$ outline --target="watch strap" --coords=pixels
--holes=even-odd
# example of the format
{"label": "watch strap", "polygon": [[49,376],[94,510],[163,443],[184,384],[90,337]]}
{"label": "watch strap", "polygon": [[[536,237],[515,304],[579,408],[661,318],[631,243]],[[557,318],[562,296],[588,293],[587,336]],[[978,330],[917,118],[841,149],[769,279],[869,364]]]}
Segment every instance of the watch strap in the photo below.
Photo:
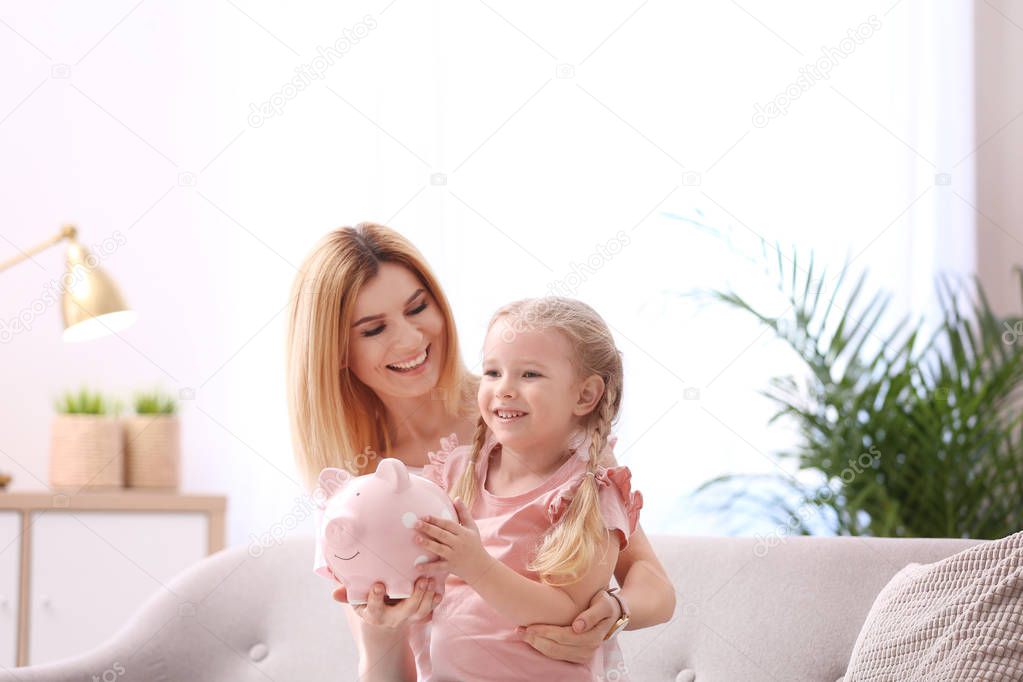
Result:
{"label": "watch strap", "polygon": [[619,620],[630,616],[623,600],[617,592],[621,589],[618,587],[613,587],[606,590],[609,595],[618,603],[620,611]]}
{"label": "watch strap", "polygon": [[622,599],[615,593],[620,589],[616,587],[605,590],[618,603],[620,611],[620,616],[612,626],[603,639],[606,641],[623,629],[629,623],[629,615]]}

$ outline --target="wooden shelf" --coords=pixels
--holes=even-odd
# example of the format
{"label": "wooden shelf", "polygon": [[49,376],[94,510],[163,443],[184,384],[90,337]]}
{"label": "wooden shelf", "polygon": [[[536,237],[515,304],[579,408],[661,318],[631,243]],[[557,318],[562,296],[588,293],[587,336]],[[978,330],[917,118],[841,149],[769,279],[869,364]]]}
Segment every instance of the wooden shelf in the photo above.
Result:
{"label": "wooden shelf", "polygon": [[0,492],[0,509],[13,510],[39,510],[48,509],[81,510],[188,511],[203,511],[213,513],[223,513],[226,508],[226,498],[222,496],[181,494],[175,491],[167,491],[124,488],[126,489],[83,492],[75,492],[72,488],[65,491],[57,488],[51,491]]}

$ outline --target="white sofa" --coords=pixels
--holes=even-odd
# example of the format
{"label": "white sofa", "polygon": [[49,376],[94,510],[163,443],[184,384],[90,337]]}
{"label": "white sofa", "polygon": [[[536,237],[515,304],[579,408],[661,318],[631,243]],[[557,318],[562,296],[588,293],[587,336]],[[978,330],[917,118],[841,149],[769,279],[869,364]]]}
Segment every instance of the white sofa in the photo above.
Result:
{"label": "white sofa", "polygon": [[[980,542],[975,540],[806,537],[775,538],[773,542],[751,538],[652,536],[651,541],[672,577],[678,597],[674,617],[666,624],[620,635],[630,674],[636,682],[676,681],[729,682],[759,680],[833,682],[841,677],[860,627],[878,590],[907,562],[932,562]],[[38,682],[106,680],[124,682],[197,681],[308,681],[357,679],[356,655],[341,606],[330,600],[330,583],[311,572],[312,536],[294,536],[254,557],[243,546],[229,548],[197,563],[152,597],[120,631],[99,648],[63,662],[5,670],[2,679]]]}

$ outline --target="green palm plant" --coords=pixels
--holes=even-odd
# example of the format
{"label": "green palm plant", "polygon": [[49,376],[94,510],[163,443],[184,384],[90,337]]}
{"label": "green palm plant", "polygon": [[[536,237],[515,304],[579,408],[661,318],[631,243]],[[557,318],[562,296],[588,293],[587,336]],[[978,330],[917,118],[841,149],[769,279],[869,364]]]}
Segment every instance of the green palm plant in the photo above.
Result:
{"label": "green palm plant", "polygon": [[[1000,538],[1023,528],[1023,418],[1018,399],[1023,378],[1023,321],[994,314],[979,282],[960,289],[969,303],[961,303],[952,279],[938,278],[941,321],[927,333],[923,322],[902,318],[882,336],[880,332],[892,296],[882,291],[867,297],[866,272],[851,280],[848,262],[828,286],[828,273],[817,266],[812,255],[801,270],[795,248],[789,260],[776,247],[778,286],[790,306],[780,317],[767,314],[734,291],[711,290],[711,298],[755,317],[793,350],[808,370],[804,377],[773,377],[765,394],[778,408],[771,421],[792,418],[799,432],[795,447],[778,455],[821,482],[810,484],[783,474],[721,476],[704,483],[693,493],[698,502],[708,498],[711,490],[728,494],[712,508],[715,512],[734,511],[740,501],[799,534],[809,534],[822,522],[835,534],[910,537],[943,537]],[[846,300],[837,306],[838,294],[849,292]]]}

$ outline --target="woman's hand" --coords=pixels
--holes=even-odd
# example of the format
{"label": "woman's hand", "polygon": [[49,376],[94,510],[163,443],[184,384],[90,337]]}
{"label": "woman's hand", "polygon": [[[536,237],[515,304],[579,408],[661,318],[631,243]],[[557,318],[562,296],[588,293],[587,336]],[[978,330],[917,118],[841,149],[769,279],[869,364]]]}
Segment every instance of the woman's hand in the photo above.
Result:
{"label": "woman's hand", "polygon": [[541,653],[550,658],[576,663],[582,663],[590,661],[596,651],[602,644],[604,637],[619,617],[619,605],[604,589],[593,596],[587,609],[579,614],[571,626],[561,626],[538,624],[518,629],[524,640]]}
{"label": "woman's hand", "polygon": [[456,499],[454,505],[458,518],[458,522],[426,515],[416,522],[415,528],[419,531],[415,540],[421,547],[438,555],[439,559],[416,566],[420,572],[433,573],[446,571],[458,576],[470,584],[487,570],[494,560],[483,546],[478,528],[461,499]]}
{"label": "woman's hand", "polygon": [[[440,603],[442,597],[433,590],[434,579],[421,577],[416,582],[412,597],[397,600],[385,598],[385,586],[381,583],[375,583],[367,598],[367,605],[352,605],[354,612],[365,622],[371,625],[392,629],[397,629],[408,623],[417,622],[429,618],[433,609]],[[332,598],[342,603],[348,603],[347,589],[344,585],[334,590]]]}

